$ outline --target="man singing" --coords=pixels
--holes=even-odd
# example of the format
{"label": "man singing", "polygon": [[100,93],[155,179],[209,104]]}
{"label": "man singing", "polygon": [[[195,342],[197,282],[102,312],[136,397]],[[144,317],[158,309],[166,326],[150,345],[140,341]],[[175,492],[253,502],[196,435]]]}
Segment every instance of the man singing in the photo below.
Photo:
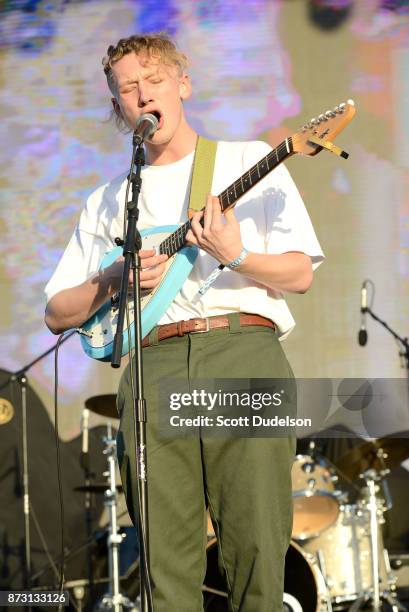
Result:
{"label": "man singing", "polygon": [[[147,442],[150,559],[155,612],[203,612],[202,586],[205,573],[205,514],[208,507],[218,539],[220,566],[225,574],[230,612],[278,612],[282,610],[284,561],[292,530],[291,468],[294,450],[294,438],[196,437],[162,439],[158,434],[158,389],[164,377],[188,383],[196,378],[217,379],[288,378],[293,376],[280,342],[295,324],[283,296],[286,292],[305,293],[312,283],[313,269],[323,260],[323,254],[298,191],[285,167],[280,165],[223,214],[217,197],[210,196],[203,202],[204,212],[195,213],[186,241],[199,247],[199,255],[192,271],[176,298],[144,341],[143,358],[144,383],[148,417]],[[134,35],[109,47],[103,64],[118,126],[133,131],[140,115],[152,112],[159,120],[158,130],[145,142],[146,164],[142,170],[139,229],[186,222],[197,134],[185,118],[184,103],[192,95],[186,58],[165,35]],[[54,334],[82,324],[120,289],[122,258],[99,272],[100,261],[123,231],[126,173],[92,192],[61,261],[46,288],[47,302],[45,321]],[[136,467],[131,418],[133,409],[129,365],[123,373],[118,392],[118,407],[121,419],[117,450],[130,514],[135,520],[136,490]],[[211,193],[220,193],[271,150],[264,142],[218,142]],[[164,272],[167,256],[150,251],[141,251],[141,289],[155,288]],[[198,289],[221,262],[226,268],[198,300]]]}

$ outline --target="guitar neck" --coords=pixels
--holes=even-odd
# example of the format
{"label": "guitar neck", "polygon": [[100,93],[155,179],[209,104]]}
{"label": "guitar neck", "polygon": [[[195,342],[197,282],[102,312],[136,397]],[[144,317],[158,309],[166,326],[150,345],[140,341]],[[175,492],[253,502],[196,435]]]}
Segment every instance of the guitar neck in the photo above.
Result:
{"label": "guitar neck", "polygon": [[[259,161],[234,182],[218,196],[222,211],[223,212],[234,206],[240,197],[241,197],[288,157],[294,153],[293,149],[292,138],[289,137]],[[159,246],[159,253],[171,256],[181,249],[185,244],[186,235],[191,227],[191,222],[189,220],[166,238]]]}

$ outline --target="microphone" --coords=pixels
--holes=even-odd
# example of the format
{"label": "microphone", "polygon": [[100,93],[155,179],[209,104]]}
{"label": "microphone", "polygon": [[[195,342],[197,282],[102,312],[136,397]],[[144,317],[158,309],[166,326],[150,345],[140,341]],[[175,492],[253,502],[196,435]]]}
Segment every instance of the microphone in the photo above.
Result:
{"label": "microphone", "polygon": [[365,346],[367,343],[368,336],[366,328],[366,323],[367,301],[367,294],[366,281],[364,281],[361,288],[361,309],[360,307],[361,315],[361,326],[358,335],[358,342],[360,346]]}
{"label": "microphone", "polygon": [[149,113],[145,113],[140,116],[136,122],[134,133],[135,139],[138,145],[140,144],[150,137],[155,133],[158,128],[159,123],[157,118],[153,114]]}

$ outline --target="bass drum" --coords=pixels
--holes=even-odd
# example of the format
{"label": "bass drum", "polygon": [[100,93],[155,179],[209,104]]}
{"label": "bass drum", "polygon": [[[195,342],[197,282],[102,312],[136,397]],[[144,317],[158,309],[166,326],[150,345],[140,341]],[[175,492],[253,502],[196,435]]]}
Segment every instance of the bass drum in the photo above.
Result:
{"label": "bass drum", "polygon": [[[372,558],[370,534],[370,514],[363,504],[343,506],[337,522],[318,537],[305,543],[304,550],[312,555],[321,555],[331,598],[335,604],[351,603],[371,592],[373,588],[372,567]],[[381,525],[378,525],[379,580],[381,591],[386,591],[390,589],[390,572],[388,571],[383,542]]]}
{"label": "bass drum", "polygon": [[[285,570],[284,593],[283,612],[322,612],[327,610],[327,595],[324,580],[313,558],[302,550],[295,542],[291,542],[285,558]],[[209,612],[228,612],[226,584],[218,569],[218,558],[217,539],[212,539],[207,546],[207,568],[204,586],[204,611]]]}

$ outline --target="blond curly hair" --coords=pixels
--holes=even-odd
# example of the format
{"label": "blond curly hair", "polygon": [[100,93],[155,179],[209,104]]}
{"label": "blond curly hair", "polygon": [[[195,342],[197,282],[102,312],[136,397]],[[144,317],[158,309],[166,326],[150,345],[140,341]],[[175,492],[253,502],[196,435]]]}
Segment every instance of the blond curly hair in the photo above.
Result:
{"label": "blond curly hair", "polygon": [[[107,50],[106,54],[102,60],[103,69],[106,76],[109,89],[115,96],[116,92],[116,82],[112,70],[112,66],[124,56],[131,53],[140,54],[146,54],[149,59],[153,59],[168,65],[175,66],[180,76],[186,72],[188,65],[188,61],[186,55],[180,52],[173,41],[164,33],[154,33],[150,34],[134,35],[119,40],[116,45],[110,45]],[[121,131],[129,131],[122,118],[112,111],[110,118],[114,118],[117,126]]]}

